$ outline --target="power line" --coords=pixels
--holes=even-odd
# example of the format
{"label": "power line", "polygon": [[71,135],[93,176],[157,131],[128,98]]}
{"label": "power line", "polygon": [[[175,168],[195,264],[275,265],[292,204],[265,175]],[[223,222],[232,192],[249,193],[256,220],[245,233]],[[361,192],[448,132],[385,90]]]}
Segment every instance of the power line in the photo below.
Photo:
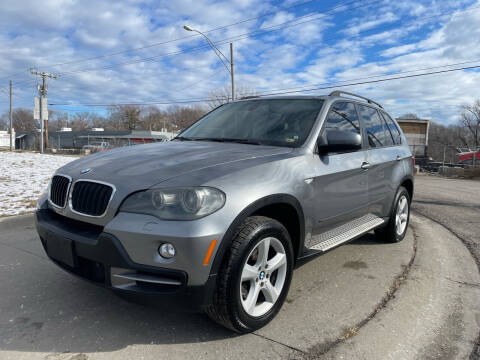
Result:
{"label": "power line", "polygon": [[[334,84],[340,85],[344,83],[352,82],[357,81],[381,77],[392,75],[397,75],[406,74],[414,72],[430,70],[448,67],[470,64],[480,62],[480,58],[476,60],[472,60],[461,62],[447,64],[430,67],[416,69],[398,72],[391,74],[381,73],[373,75],[363,77],[341,80],[337,83],[333,82],[329,82],[321,83],[313,85],[307,85],[290,88],[288,90],[300,90],[314,86],[327,85]],[[224,69],[219,69],[212,74],[205,78],[190,84],[180,89],[169,90],[169,93],[176,93],[187,89],[192,87],[197,84],[203,82],[207,79],[213,77]],[[284,89],[271,89],[266,91],[273,92],[286,90]],[[144,100],[141,102],[155,101],[155,98],[150,100]]]}
{"label": "power line", "polygon": [[[420,71],[422,71],[451,66],[456,66],[461,65],[478,62],[480,61],[480,60],[473,60],[462,62],[431,67],[412,70],[400,72],[396,74],[402,74]],[[342,82],[349,81],[354,81],[366,79],[389,75],[387,74],[380,74],[378,75],[373,75],[365,77],[353,79],[345,80]],[[453,13],[451,11],[450,13],[446,13],[429,17],[423,18],[425,20],[435,17],[449,15]],[[367,33],[372,32],[368,30],[359,34],[354,37],[364,36],[366,32]],[[200,80],[186,87],[187,88],[202,82],[205,80]],[[165,72],[157,74],[155,75],[171,74],[171,72]],[[331,37],[326,39],[322,41],[334,39],[339,37]],[[480,7],[472,8],[463,11],[475,10],[474,9],[480,8]],[[309,85],[299,87],[303,88]],[[329,84],[332,82],[324,83],[325,84]],[[454,11],[454,13],[458,13],[458,11]],[[270,91],[276,91],[275,89]],[[315,43],[310,43],[311,45]],[[186,68],[182,70],[187,70]],[[175,89],[174,93],[177,91]],[[182,91],[183,89],[179,90]],[[207,77],[208,78],[211,76]]]}
{"label": "power line", "polygon": [[[205,78],[198,80],[180,88],[176,88],[169,90],[169,93],[173,93],[174,94],[188,89],[200,83],[205,82],[205,80],[206,80],[215,76],[219,73],[225,71],[221,68],[215,71],[211,74]],[[129,103],[117,103],[119,104],[114,104],[117,105],[132,105]],[[141,102],[146,104],[149,100],[145,100]],[[55,102],[55,99],[51,101]],[[150,100],[155,101],[155,99]],[[64,105],[67,106],[67,104]]]}
{"label": "power line", "polygon": [[50,106],[73,106],[96,107],[111,107],[125,105],[137,106],[156,105],[177,104],[181,104],[196,103],[209,101],[209,99],[186,99],[184,100],[166,100],[147,102],[137,102],[106,104],[93,104],[95,103],[87,104],[83,104],[53,103],[49,103]]}
{"label": "power line", "polygon": [[[405,72],[401,72],[403,73],[406,73],[416,71],[421,71],[421,69],[417,69],[419,70],[413,70]],[[469,11],[474,9],[476,8],[470,8],[463,11]],[[448,66],[452,66],[456,64],[452,64],[450,65],[438,66],[441,67]],[[440,15],[436,15],[431,17],[430,18],[439,16],[443,16],[444,14]],[[462,11],[457,11],[457,13],[460,12],[464,12]],[[424,20],[429,18],[422,18],[424,19]],[[277,91],[275,90],[269,90],[272,91]],[[378,76],[382,76],[383,75],[378,75]],[[377,76],[373,76],[376,77],[378,77]],[[200,83],[202,81],[201,79]],[[351,10],[350,8],[349,10]],[[461,64],[460,62],[459,64]],[[362,34],[363,36],[363,33]]]}
{"label": "power line", "polygon": [[28,72],[28,70],[24,70],[22,71],[21,71],[5,76],[1,78],[0,77],[0,81],[8,79],[20,74],[23,74]]}
{"label": "power line", "polygon": [[[157,59],[180,54],[192,51],[201,50],[209,46],[200,46],[164,54],[148,58],[139,59],[122,63],[114,64],[109,65],[97,68],[79,69],[59,74],[63,76],[74,73],[83,72],[113,68],[113,67],[150,61],[154,61]],[[219,41],[215,44],[223,44],[233,40],[238,41],[243,40],[256,33],[260,32],[257,36],[268,32],[281,30],[281,28],[273,30],[267,31],[258,30],[251,33],[247,33]],[[245,22],[274,14],[274,11],[255,18],[248,19],[235,23],[221,27],[208,30],[207,33],[222,28],[232,26],[238,23]],[[358,1],[358,0],[340,4],[324,12],[326,13],[335,9],[338,8],[347,6]],[[271,27],[276,27],[290,22],[294,22],[305,17],[301,17],[284,23],[273,26]],[[427,19],[435,17],[445,16],[452,13],[447,13],[428,17],[423,19]],[[353,10],[360,7],[371,5],[372,3],[365,4],[358,7],[350,8],[343,11]],[[313,1],[307,1],[290,7],[285,9],[303,5]],[[464,12],[476,9],[478,7],[457,11],[456,13]],[[63,65],[68,63],[64,63],[47,66],[51,67]],[[182,38],[170,40],[169,42],[181,40]],[[318,13],[307,15],[305,16],[312,16],[320,14]],[[306,22],[291,25],[288,27],[299,25]],[[113,54],[107,54],[96,58],[108,56]],[[153,46],[162,44],[160,42],[156,44],[150,44]],[[77,62],[90,60],[88,59],[75,61]],[[319,20],[317,18],[309,21]],[[24,71],[16,73],[17,74],[24,73],[22,72]],[[323,41],[332,39],[323,39]],[[24,81],[19,83],[23,84]],[[380,0],[375,2],[381,2]],[[354,37],[360,36],[358,35]]]}
{"label": "power line", "polygon": [[[318,90],[322,90],[345,87],[351,86],[368,84],[384,82],[410,78],[454,72],[459,71],[476,69],[480,68],[479,64],[474,66],[463,67],[457,68],[416,74],[400,76],[395,76],[387,78],[367,81],[356,82],[345,84],[339,84],[328,86],[297,90],[290,90],[296,88],[289,88],[280,90],[270,93],[264,93],[259,95],[260,97],[289,94],[295,93],[308,92]],[[101,107],[109,107],[119,105],[137,105],[141,106],[146,105],[160,105],[180,103],[186,103],[205,102],[211,99],[173,99],[171,100],[161,100],[153,102],[121,103],[123,104],[68,104],[54,103],[48,104],[54,106],[78,106]],[[397,75],[396,73],[391,75]]]}
{"label": "power line", "polygon": [[439,71],[417,74],[401,76],[392,77],[384,79],[380,79],[353,83],[338,85],[334,85],[322,87],[317,87],[308,89],[298,90],[294,90],[284,89],[285,91],[266,94],[262,94],[259,96],[270,96],[287,94],[303,92],[308,92],[318,90],[323,90],[344,87],[359,85],[369,84],[410,78],[446,73],[458,71],[475,69],[480,68],[480,64],[475,66],[473,66],[451,69],[443,70]]}
{"label": "power line", "polygon": [[[155,43],[131,49],[124,50],[112,53],[97,56],[88,58],[50,65],[47,65],[48,68],[53,67],[57,67],[65,65],[99,59],[123,54],[130,53],[162,45],[196,37],[200,36],[196,34],[191,35],[185,36],[178,38]],[[268,12],[264,14],[254,17],[246,19],[233,23],[221,26],[204,31],[204,33],[209,33],[227,28],[233,26],[248,22],[273,15],[274,15],[280,11],[284,11],[299,7],[304,6],[318,0],[309,0],[303,2],[279,9],[275,11]],[[336,8],[360,1],[358,0],[354,0],[343,4],[341,3],[333,8]]]}
{"label": "power line", "polygon": [[[87,72],[98,70],[105,70],[120,66],[131,65],[146,62],[152,62],[164,58],[201,50],[209,48],[208,44],[203,46],[198,46],[150,57],[137,59],[98,67],[79,69],[61,73],[58,75],[64,76],[76,73]],[[295,19],[287,22],[275,25],[264,29],[270,29],[268,30],[258,30],[238,35],[215,42],[216,45],[222,45],[231,42],[244,40],[254,36],[261,36],[276,31],[314,21],[315,21],[330,15],[323,15],[323,16],[308,20],[288,25],[289,26],[281,26],[287,23],[298,21],[300,18]],[[358,38],[365,35],[366,33],[375,32],[377,29],[373,29],[351,36],[335,36],[322,39],[320,43],[338,38],[347,39]],[[420,18],[425,20],[461,13],[478,9],[480,6],[478,6],[463,10],[454,10],[454,11],[428,17]],[[386,0],[378,0],[365,4],[364,4],[357,7],[349,8],[343,11],[353,10],[375,4]],[[318,14],[306,15],[308,16],[319,15]],[[409,22],[412,22],[419,19],[417,18]],[[316,42],[308,44],[310,46]],[[293,47],[296,45],[289,45]]]}
{"label": "power line", "polygon": [[[309,85],[301,86],[293,88],[289,88],[289,90],[297,89],[300,90],[313,86],[326,85],[333,84],[333,85],[337,84],[338,87],[341,83],[358,81],[362,80],[375,78],[392,75],[397,75],[406,74],[414,72],[430,70],[442,68],[447,67],[463,65],[469,64],[476,63],[480,62],[480,58],[476,60],[474,60],[449,64],[435,66],[405,71],[397,72],[393,74],[387,74],[385,73],[376,75],[372,75],[364,77],[342,80],[337,83],[330,82],[322,83],[314,85]],[[267,90],[272,92],[277,91],[281,91],[285,89],[277,89],[275,90]]]}
{"label": "power line", "polygon": [[[283,47],[283,49],[292,47],[297,48],[311,50],[312,45],[323,44],[327,41],[338,39],[343,39],[347,40],[360,38],[372,33],[375,35],[381,34],[383,32],[395,30],[402,30],[395,27],[388,29],[384,29],[380,32],[377,32],[377,29],[372,29],[363,31],[351,36],[332,36],[324,38],[322,40],[314,42],[310,42],[305,46],[297,44],[288,44]],[[460,10],[456,10],[435,15],[421,18],[423,21],[446,16],[451,15],[456,15],[460,13],[476,10],[480,9],[480,6],[476,6],[468,9]],[[415,24],[420,19],[415,18],[408,21],[402,23],[402,28],[411,23]],[[260,54],[253,52],[258,56]]]}
{"label": "power line", "polygon": [[[263,28],[263,29],[237,35],[214,42],[217,45],[225,44],[233,41],[237,41],[252,37],[261,36],[273,32],[315,21],[316,21],[331,15],[329,13],[337,9],[337,8],[347,6],[344,4],[330,9],[321,13],[310,14],[278,24]],[[118,66],[122,66],[145,62],[154,61],[158,59],[177,55],[193,51],[209,48],[209,45],[202,45],[159,55],[122,62],[114,64],[106,65],[102,67],[97,67],[81,69],[58,73],[59,76],[63,76],[75,73],[109,69]],[[362,8],[385,1],[386,0],[375,0],[368,3],[346,9],[338,12],[340,12]],[[316,16],[314,19],[298,22],[298,21],[306,18],[310,18]],[[349,4],[354,3],[355,1],[348,3]]]}
{"label": "power line", "polygon": [[[130,53],[146,49],[191,38],[200,36],[196,34],[185,36],[178,38],[155,43],[136,48],[124,50],[107,54],[76,60],[44,66],[47,68],[57,67],[71,64],[100,59],[123,54]],[[280,11],[284,11],[307,5],[318,0],[309,0],[286,7],[280,8],[278,10],[269,12],[258,16],[238,21],[237,22],[221,26],[204,31],[204,33],[209,33],[227,28],[233,26],[274,15]],[[353,1],[341,3],[330,9],[328,11],[360,1],[361,0],[353,0]],[[22,71],[0,78],[0,80],[15,76],[24,72]]]}

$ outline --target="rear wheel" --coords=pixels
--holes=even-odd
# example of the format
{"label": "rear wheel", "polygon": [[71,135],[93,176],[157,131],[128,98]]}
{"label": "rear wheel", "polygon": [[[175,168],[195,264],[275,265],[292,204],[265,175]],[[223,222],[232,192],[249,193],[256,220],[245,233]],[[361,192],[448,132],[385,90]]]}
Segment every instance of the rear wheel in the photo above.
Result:
{"label": "rear wheel", "polygon": [[266,217],[255,216],[247,218],[239,228],[227,253],[219,273],[213,303],[206,311],[209,317],[224,326],[238,332],[247,333],[263,327],[274,318],[282,306],[288,292],[291,280],[293,265],[293,250],[289,234],[285,227],[277,221]]}
{"label": "rear wheel", "polygon": [[399,187],[395,198],[394,207],[388,223],[385,227],[375,230],[375,234],[380,240],[390,242],[400,242],[405,236],[409,221],[410,211],[410,197],[408,191],[403,187]]}

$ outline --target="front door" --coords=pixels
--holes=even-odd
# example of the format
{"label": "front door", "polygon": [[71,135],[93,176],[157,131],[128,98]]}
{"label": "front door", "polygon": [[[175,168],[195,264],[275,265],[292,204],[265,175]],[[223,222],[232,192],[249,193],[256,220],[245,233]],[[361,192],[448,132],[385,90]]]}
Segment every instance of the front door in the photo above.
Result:
{"label": "front door", "polygon": [[[316,201],[315,216],[315,223],[312,230],[313,237],[364,215],[368,213],[368,184],[367,171],[361,168],[367,158],[367,150],[363,149],[351,152],[316,155],[317,171],[317,176],[314,180],[314,188]],[[342,130],[361,134],[360,124],[353,102],[339,101],[334,103],[330,109],[320,136],[331,130]]]}

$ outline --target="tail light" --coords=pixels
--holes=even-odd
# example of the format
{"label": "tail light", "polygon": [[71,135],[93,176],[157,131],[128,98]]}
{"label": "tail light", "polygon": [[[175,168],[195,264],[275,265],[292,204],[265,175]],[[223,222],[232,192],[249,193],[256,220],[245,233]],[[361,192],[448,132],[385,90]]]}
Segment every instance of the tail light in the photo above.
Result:
{"label": "tail light", "polygon": [[411,158],[412,162],[412,166],[415,166],[415,158],[413,155]]}

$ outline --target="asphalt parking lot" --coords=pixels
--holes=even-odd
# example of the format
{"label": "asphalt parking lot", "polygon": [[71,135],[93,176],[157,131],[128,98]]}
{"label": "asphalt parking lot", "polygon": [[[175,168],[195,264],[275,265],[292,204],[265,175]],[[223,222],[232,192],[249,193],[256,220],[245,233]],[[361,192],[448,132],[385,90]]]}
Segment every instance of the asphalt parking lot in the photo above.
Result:
{"label": "asphalt parking lot", "polygon": [[[478,187],[459,181],[462,189],[457,191],[454,183],[447,180],[418,177],[414,208],[419,212],[412,218],[412,225],[404,241],[398,244],[381,244],[370,234],[301,265],[296,271],[287,301],[277,318],[265,328],[253,334],[238,336],[210,322],[204,315],[143,306],[126,302],[108,291],[67,275],[46,259],[34,229],[31,215],[0,221],[0,279],[2,286],[0,301],[0,359],[9,359],[141,359],[286,358],[363,358],[367,359],[446,358],[464,358],[470,355],[480,329],[480,277],[475,262],[459,236],[476,244],[480,223],[474,219],[480,205]],[[456,223],[454,215],[461,217],[464,212],[465,223]],[[458,205],[427,203],[449,200]],[[439,192],[453,199],[441,200]],[[455,235],[449,229],[461,229]],[[450,193],[461,190],[462,196]]]}

